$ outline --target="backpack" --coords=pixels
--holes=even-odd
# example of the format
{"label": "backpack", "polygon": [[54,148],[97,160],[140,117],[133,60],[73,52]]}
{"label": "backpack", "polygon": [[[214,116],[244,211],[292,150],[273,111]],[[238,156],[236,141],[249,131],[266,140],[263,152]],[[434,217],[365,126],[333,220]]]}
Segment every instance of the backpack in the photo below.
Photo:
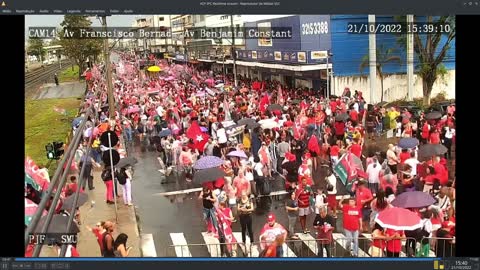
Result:
{"label": "backpack", "polygon": [[101,178],[103,181],[107,181],[112,180],[111,170],[110,168],[106,168],[102,171]]}
{"label": "backpack", "polygon": [[118,182],[122,185],[125,185],[126,183],[126,181],[128,177],[126,173],[124,168],[123,168],[118,172],[117,177]]}

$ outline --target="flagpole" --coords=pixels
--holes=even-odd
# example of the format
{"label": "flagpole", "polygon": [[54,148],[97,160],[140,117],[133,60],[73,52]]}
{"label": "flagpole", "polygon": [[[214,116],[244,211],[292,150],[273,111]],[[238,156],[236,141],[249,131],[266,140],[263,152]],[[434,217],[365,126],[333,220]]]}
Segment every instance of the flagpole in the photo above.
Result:
{"label": "flagpole", "polygon": [[118,222],[118,213],[117,202],[116,200],[117,196],[115,188],[115,175],[113,161],[112,152],[111,137],[111,133],[109,132],[106,134],[108,135],[109,147],[110,162],[113,187],[114,198],[115,210],[115,219],[117,224]]}

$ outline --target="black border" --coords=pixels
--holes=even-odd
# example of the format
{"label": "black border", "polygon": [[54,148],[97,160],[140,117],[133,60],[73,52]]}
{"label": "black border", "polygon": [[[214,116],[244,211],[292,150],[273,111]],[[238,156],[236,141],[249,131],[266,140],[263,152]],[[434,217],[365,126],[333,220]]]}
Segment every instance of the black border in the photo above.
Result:
{"label": "black border", "polygon": [[[3,211],[2,218],[3,235],[11,239],[4,240],[0,246],[0,253],[2,257],[24,257],[23,239],[24,231],[21,230],[24,218],[20,209],[24,204],[23,194],[24,152],[24,105],[24,87],[24,62],[20,60],[24,55],[24,16],[0,16],[0,25],[3,25],[2,33],[5,38],[0,44],[3,57],[2,62],[4,73],[2,74],[3,82],[2,88],[5,106],[11,107],[3,112],[6,117],[3,133],[3,143],[4,165],[2,169],[2,194],[0,198],[0,203]],[[457,242],[456,248],[458,256],[473,256],[478,255],[477,248],[470,248],[470,244],[477,244],[472,237],[478,234],[476,227],[477,211],[470,202],[476,203],[475,197],[479,190],[475,163],[477,157],[469,158],[469,152],[475,153],[474,148],[478,139],[477,133],[473,129],[476,122],[466,120],[473,117],[477,99],[473,97],[478,91],[476,81],[478,77],[478,65],[479,45],[475,41],[478,37],[478,29],[476,29],[480,16],[457,16],[456,23],[457,34],[456,39],[456,61],[457,117],[458,133],[456,153],[457,175],[460,180],[456,187],[459,198],[456,203],[458,226],[456,230]]]}
{"label": "black border", "polygon": [[0,247],[0,252],[1,256],[24,256],[24,233],[21,229],[24,225],[24,214],[21,210],[24,206],[24,155],[25,151],[24,140],[25,121],[24,104],[24,39],[24,16],[0,16],[0,25],[2,25],[3,42],[0,42],[2,57],[2,90],[3,94],[2,103],[10,108],[4,110],[4,120],[2,144],[3,164],[1,180],[2,182],[2,190],[0,198],[0,204],[2,207],[2,237],[10,239],[2,241],[4,243]]}
{"label": "black border", "polygon": [[476,235],[478,231],[478,224],[475,220],[478,212],[474,207],[471,202],[475,203],[479,192],[479,182],[476,178],[478,177],[478,162],[476,157],[478,137],[473,128],[476,122],[473,118],[478,104],[478,95],[476,79],[478,78],[478,62],[479,58],[477,53],[479,46],[475,41],[479,32],[475,28],[478,23],[480,16],[469,16],[465,15],[456,17],[456,29],[457,33],[456,38],[456,107],[457,131],[456,146],[456,175],[459,180],[456,184],[456,194],[459,194],[459,199],[456,200],[456,223],[458,227],[455,231],[456,235],[456,255],[464,257],[471,256],[478,256],[478,248],[469,246],[478,244],[472,237]]}

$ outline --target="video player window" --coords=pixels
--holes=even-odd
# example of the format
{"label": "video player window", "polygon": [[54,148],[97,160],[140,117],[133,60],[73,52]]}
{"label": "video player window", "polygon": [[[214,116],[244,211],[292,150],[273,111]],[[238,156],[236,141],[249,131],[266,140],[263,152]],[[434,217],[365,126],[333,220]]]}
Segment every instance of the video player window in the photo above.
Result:
{"label": "video player window", "polygon": [[[124,12],[87,11],[25,14],[25,117],[24,262],[44,267],[35,257],[71,258],[55,269],[76,268],[75,257],[86,257],[84,267],[107,259],[136,258],[183,260],[269,260],[297,260],[323,258],[332,265],[332,257],[352,264],[375,258],[414,260],[443,269],[448,265],[437,259],[456,257],[456,192],[456,15],[443,16],[378,13],[374,15],[358,12],[304,15],[298,9],[275,11],[284,2],[244,3],[202,2],[198,11],[189,7],[187,13],[179,15],[159,9]],[[371,261],[368,270],[381,266]],[[258,9],[252,14],[245,8]]]}

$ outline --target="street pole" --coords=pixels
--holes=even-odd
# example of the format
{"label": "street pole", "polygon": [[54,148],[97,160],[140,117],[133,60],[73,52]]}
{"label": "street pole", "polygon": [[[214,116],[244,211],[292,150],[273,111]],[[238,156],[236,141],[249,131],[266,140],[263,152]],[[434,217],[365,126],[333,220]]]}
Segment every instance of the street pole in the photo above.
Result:
{"label": "street pole", "polygon": [[[407,33],[407,78],[408,82],[407,86],[408,94],[408,99],[409,101],[413,100],[413,90],[414,84],[413,77],[414,69],[413,65],[414,59],[414,44],[413,33]],[[413,23],[413,15],[407,15],[407,23],[410,25],[414,24]]]}
{"label": "street pole", "polygon": [[109,147],[110,162],[112,179],[113,185],[114,200],[115,208],[115,213],[116,223],[118,223],[118,216],[117,199],[117,195],[115,189],[115,173],[112,154],[111,134],[110,132],[109,132],[106,134],[108,135]]}
{"label": "street pole", "polygon": [[233,62],[234,83],[234,86],[237,87],[237,78],[236,65],[236,61],[235,42],[235,38],[236,32],[235,34],[236,29],[235,29],[233,21],[233,15],[234,17],[233,13],[230,17],[231,17],[232,41],[231,51]]}
{"label": "street pole", "polygon": [[[109,118],[113,120],[115,119],[115,104],[113,91],[112,78],[110,64],[110,57],[108,42],[108,38],[104,38],[104,56],[106,72],[107,87],[107,91],[109,108]],[[105,32],[107,32],[107,25],[106,16],[102,16],[102,24]]]}
{"label": "street pole", "polygon": [[327,49],[327,51],[326,65],[327,77],[326,98],[329,99],[330,93],[330,88],[329,88],[330,86],[329,81],[330,79],[329,72],[330,74],[329,69],[329,54]]}
{"label": "street pole", "polygon": [[[369,58],[370,80],[370,101],[369,99],[370,104],[374,104],[374,95],[376,87],[376,80],[377,76],[376,67],[376,36],[374,32],[372,31],[369,35]],[[375,24],[375,15],[368,15],[368,21],[369,25]]]}

